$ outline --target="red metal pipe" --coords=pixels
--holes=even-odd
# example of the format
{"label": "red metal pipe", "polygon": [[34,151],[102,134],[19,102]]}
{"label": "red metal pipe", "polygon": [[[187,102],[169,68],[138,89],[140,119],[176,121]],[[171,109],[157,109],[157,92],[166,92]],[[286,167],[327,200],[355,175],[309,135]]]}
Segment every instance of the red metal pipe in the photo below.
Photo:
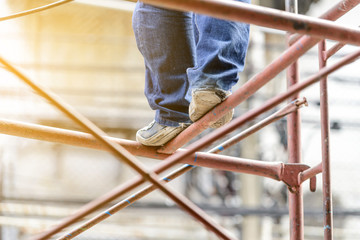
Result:
{"label": "red metal pipe", "polygon": [[356,45],[360,45],[360,32],[358,29],[345,27],[327,20],[295,14],[273,9],[244,3],[236,1],[226,0],[150,0],[143,0],[143,2],[160,7],[176,10],[185,11],[189,11],[204,14],[223,19],[228,20],[244,22],[261,26],[292,32],[309,35],[322,39],[330,39],[342,42]]}
{"label": "red metal pipe", "polygon": [[303,171],[300,175],[299,178],[299,182],[300,184],[309,179],[316,176],[318,174],[322,172],[322,163],[319,164],[313,167]]}
{"label": "red metal pipe", "polygon": [[[321,135],[322,157],[322,165],[323,187],[323,198],[324,228],[324,240],[333,240],[333,222],[332,199],[331,180],[330,157],[330,142],[329,124],[328,101],[327,77],[323,77],[320,81],[320,100],[321,122]],[[326,51],[326,45],[325,41],[321,41],[318,48],[319,54],[319,63],[320,69],[326,67],[326,59],[324,59],[323,55]]]}
{"label": "red metal pipe", "polygon": [[[107,151],[107,148],[94,138],[91,134],[75,131],[57,128],[5,119],[0,119],[0,133],[15,136],[39,140],[53,142],[70,145]],[[304,105],[308,105],[305,98],[302,100],[297,100],[290,103],[270,116],[239,134],[226,141],[208,152],[213,153],[218,153],[228,148],[253,133],[271,123],[280,119],[288,114],[297,110]],[[157,159],[165,159],[170,155],[158,153],[156,148],[146,146],[134,141],[110,137],[105,137],[108,139],[122,146],[133,155]],[[215,155],[204,153],[198,153],[197,157],[200,162],[205,159],[203,167],[218,168],[216,159],[212,159]],[[193,163],[195,155],[191,155],[190,157],[181,161],[183,163],[198,165],[198,163]],[[237,168],[226,163],[227,169],[220,169],[234,171],[230,168]],[[184,149],[180,149],[176,151],[187,151]],[[213,162],[216,165],[212,165]]]}
{"label": "red metal pipe", "polygon": [[[343,0],[341,1],[340,1],[328,11],[320,16],[319,18],[323,19],[328,20],[334,21],[339,18],[350,10],[352,9],[359,4],[359,0]],[[300,39],[301,35],[297,34],[292,34],[290,38],[289,39],[289,44],[291,45],[295,43],[296,41]]]}
{"label": "red metal pipe", "polygon": [[[72,145],[107,151],[108,149],[98,141],[90,134],[74,131],[43,126],[34,124],[24,123],[16,121],[0,119],[0,132],[3,134],[53,142]],[[191,164],[191,165],[218,169],[226,171],[243,172],[250,173],[271,178],[276,180],[280,180],[277,166],[272,172],[271,167],[273,165],[265,162],[254,162],[259,164],[257,165],[248,164],[253,161],[229,156],[210,154],[228,148],[235,143],[240,141],[249,135],[249,131],[245,131],[235,136],[232,140],[232,144],[224,143],[215,148],[208,153],[200,152],[193,154],[186,158],[181,159],[180,163]],[[106,138],[122,146],[131,153],[138,156],[147,157],[162,160],[170,156],[166,154],[160,154],[156,152],[156,148],[145,146],[133,141],[115,138],[107,137]],[[269,119],[266,124],[262,123],[261,127],[256,127],[257,130],[281,117],[285,114],[296,110],[301,106],[294,103],[287,105],[280,113],[277,113],[276,118]],[[246,171],[246,166],[253,166],[258,169],[254,172],[250,169]],[[175,153],[186,151],[186,149],[179,149]],[[258,170],[262,167],[263,165],[263,170]],[[252,134],[254,131],[252,128],[251,130]]]}
{"label": "red metal pipe", "polygon": [[326,60],[327,60],[342,48],[346,45],[342,43],[338,43],[336,44],[331,48],[328,50],[324,52],[323,53],[323,59]]}
{"label": "red metal pipe", "polygon": [[[295,44],[294,44],[289,48],[278,58],[270,64],[260,73],[254,76],[239,89],[232,94],[227,99],[181,133],[175,138],[163,147],[159,149],[159,152],[168,154],[172,153],[198,135],[219,119],[229,111],[244,101],[278,74],[306,52],[320,40],[306,36],[304,36]],[[346,0],[337,4],[324,14],[323,16],[328,18],[334,20],[344,15],[348,11],[359,4],[360,0]]]}
{"label": "red metal pipe", "polygon": [[[290,222],[290,240],[304,240],[304,221],[303,204],[302,187],[300,184],[297,191],[288,191],[289,216]],[[288,163],[301,163],[301,140],[300,129],[301,125],[300,114],[299,112],[293,112],[287,116],[287,141]],[[299,82],[298,62],[296,61],[291,64],[287,70],[287,84],[288,88],[294,85]],[[285,0],[286,10],[297,14],[297,1],[291,0]],[[298,93],[291,97],[291,101],[298,98]],[[289,48],[291,45],[288,43]],[[288,35],[288,41],[289,43],[289,37]]]}

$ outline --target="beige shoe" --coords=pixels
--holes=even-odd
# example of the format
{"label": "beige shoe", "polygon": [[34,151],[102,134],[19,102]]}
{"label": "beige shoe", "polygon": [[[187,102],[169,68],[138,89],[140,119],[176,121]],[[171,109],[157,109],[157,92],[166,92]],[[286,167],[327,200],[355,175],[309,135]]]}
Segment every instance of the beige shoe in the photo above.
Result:
{"label": "beige shoe", "polygon": [[[212,109],[226,99],[226,97],[231,93],[218,89],[196,89],[192,91],[192,99],[189,108],[189,116],[192,121],[195,122]],[[218,128],[231,121],[235,110],[232,110],[227,113],[220,119],[209,127],[213,128]]]}
{"label": "beige shoe", "polygon": [[159,124],[154,120],[147,126],[137,131],[136,136],[136,140],[142,144],[148,146],[162,146],[175,137],[181,132],[188,126],[191,124],[180,123],[180,126],[176,127],[165,126],[160,124]]}

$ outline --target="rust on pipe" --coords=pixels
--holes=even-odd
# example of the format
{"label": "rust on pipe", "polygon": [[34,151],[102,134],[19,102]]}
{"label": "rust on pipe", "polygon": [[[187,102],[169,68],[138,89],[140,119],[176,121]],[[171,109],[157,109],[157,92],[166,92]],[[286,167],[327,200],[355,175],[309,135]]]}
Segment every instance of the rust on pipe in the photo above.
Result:
{"label": "rust on pipe", "polygon": [[208,15],[226,20],[238,21],[286,31],[309,35],[322,39],[324,38],[356,45],[360,45],[360,33],[359,29],[342,26],[327,20],[290,13],[278,10],[230,0],[179,0],[175,1],[171,0],[143,0],[143,2],[160,7],[182,11],[190,11]]}

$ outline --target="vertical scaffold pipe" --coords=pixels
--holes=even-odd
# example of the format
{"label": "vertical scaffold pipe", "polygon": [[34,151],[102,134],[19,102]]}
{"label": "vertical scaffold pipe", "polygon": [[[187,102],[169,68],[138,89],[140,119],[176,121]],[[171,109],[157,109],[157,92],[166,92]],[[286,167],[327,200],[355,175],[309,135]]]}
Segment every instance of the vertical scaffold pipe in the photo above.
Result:
{"label": "vertical scaffold pipe", "polygon": [[[302,186],[300,185],[296,192],[288,191],[289,218],[290,220],[290,240],[304,240],[304,222],[303,205]],[[301,142],[300,129],[301,125],[300,114],[299,112],[293,112],[287,116],[287,122],[288,162],[291,163],[301,163]],[[293,62],[287,70],[287,84],[288,88],[298,83],[299,79],[298,65],[298,61]],[[286,11],[298,14],[298,0],[285,0]],[[290,102],[299,97],[299,92],[297,94],[291,97]],[[290,35],[288,35],[288,47],[292,46],[290,45]]]}
{"label": "vertical scaffold pipe", "polygon": [[[322,158],[322,166],[323,188],[323,203],[324,225],[324,240],[333,240],[333,222],[332,199],[330,163],[330,140],[329,125],[328,102],[328,96],[327,77],[325,77],[320,80],[320,96],[321,136]],[[321,41],[318,46],[319,56],[319,65],[320,69],[326,67],[326,61],[325,57],[326,49],[326,41]]]}

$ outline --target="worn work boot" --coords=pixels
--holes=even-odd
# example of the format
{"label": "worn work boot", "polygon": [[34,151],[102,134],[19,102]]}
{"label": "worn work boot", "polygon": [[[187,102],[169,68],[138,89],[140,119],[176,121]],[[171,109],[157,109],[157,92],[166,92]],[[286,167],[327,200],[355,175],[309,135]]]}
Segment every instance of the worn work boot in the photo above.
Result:
{"label": "worn work boot", "polygon": [[[192,121],[195,122],[212,109],[217,105],[221,103],[230,93],[220,89],[196,89],[192,91],[192,99],[189,108],[189,116]],[[234,113],[233,109],[227,113],[220,119],[209,127],[213,128],[218,128],[231,121]]]}
{"label": "worn work boot", "polygon": [[142,144],[148,146],[162,146],[175,137],[187,127],[191,124],[181,123],[180,122],[180,126],[176,127],[165,126],[158,123],[154,120],[147,126],[137,131],[136,136],[136,140]]}

